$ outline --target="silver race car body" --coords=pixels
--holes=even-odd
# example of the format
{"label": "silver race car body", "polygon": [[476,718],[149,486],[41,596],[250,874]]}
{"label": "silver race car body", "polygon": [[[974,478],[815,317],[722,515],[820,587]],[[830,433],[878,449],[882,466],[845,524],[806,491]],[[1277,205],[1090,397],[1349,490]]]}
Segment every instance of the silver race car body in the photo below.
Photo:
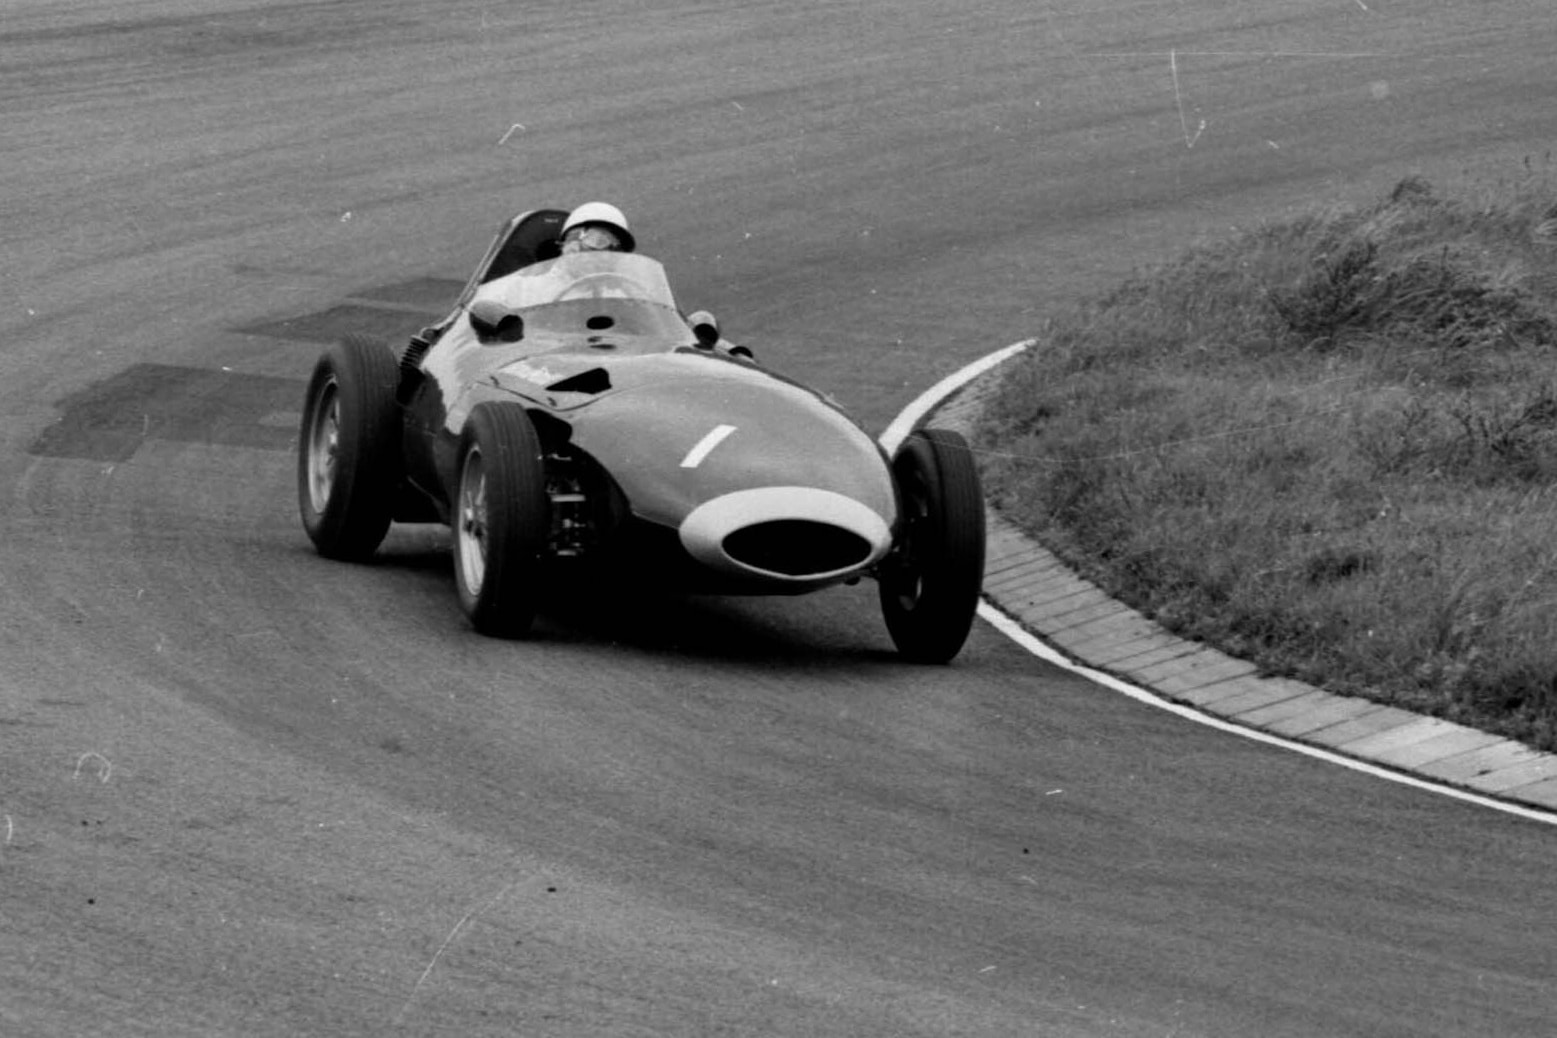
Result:
{"label": "silver race car body", "polygon": [[[889,628],[907,656],[949,659],[963,642],[977,598],[983,551],[982,505],[966,447],[954,433],[917,434],[894,459],[826,397],[766,369],[679,311],[661,263],[641,254],[616,252],[553,253],[551,233],[563,210],[537,210],[507,223],[447,317],[396,358],[385,346],[352,340],[325,353],[309,386],[299,458],[300,503],[306,528],[324,555],[361,559],[374,553],[391,521],[438,521],[455,529],[456,576],[462,604],[479,630],[522,635],[558,573],[604,569],[611,575],[692,591],[749,594],[798,594],[867,576],[880,578]],[[935,575],[946,554],[950,532],[956,579]],[[919,617],[915,631],[901,635],[893,612]],[[937,629],[940,647],[924,653],[925,625]],[[954,607],[942,605],[939,584],[955,584]],[[957,503],[943,501],[948,477]]]}

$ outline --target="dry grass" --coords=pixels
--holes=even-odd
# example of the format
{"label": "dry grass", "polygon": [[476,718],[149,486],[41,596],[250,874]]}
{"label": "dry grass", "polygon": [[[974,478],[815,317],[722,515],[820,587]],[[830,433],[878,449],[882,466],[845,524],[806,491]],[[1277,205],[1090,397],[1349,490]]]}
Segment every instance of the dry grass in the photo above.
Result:
{"label": "dry grass", "polygon": [[980,431],[990,496],[1003,511],[1095,581],[1176,631],[1261,664],[1267,671],[1472,724],[1557,750],[1557,231],[1557,198],[1547,161],[1502,184],[1476,184],[1471,197],[1445,198],[1414,177],[1366,210],[1320,212],[1187,255],[1051,322],[1034,350],[1012,365]]}

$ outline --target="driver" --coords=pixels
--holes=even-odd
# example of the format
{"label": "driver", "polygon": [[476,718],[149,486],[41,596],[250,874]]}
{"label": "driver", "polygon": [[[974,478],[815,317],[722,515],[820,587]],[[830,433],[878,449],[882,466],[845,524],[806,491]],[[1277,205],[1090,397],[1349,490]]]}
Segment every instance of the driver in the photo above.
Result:
{"label": "driver", "polygon": [[[600,251],[634,252],[637,244],[620,209],[611,203],[594,201],[579,206],[569,213],[556,240],[560,254]],[[705,311],[700,311],[687,318],[696,335],[700,348],[750,359],[753,355],[748,348],[723,340],[714,317]],[[447,329],[457,315],[457,311],[443,321],[425,328],[412,337],[400,360],[403,375],[416,370],[422,358]],[[401,384],[402,391],[409,391],[413,381],[403,376]]]}
{"label": "driver", "polygon": [[[610,203],[596,201],[586,203],[571,211],[564,223],[558,239],[561,254],[600,251],[633,252],[636,244],[621,210]],[[696,336],[699,349],[752,359],[751,349],[723,340],[714,316],[706,311],[698,311],[684,317]]]}
{"label": "driver", "polygon": [[[569,213],[557,238],[547,244],[552,246],[552,255],[594,251],[633,252],[637,244],[628,227],[626,217],[619,208],[609,203],[596,201],[580,205]],[[402,356],[401,368],[413,368],[452,323],[458,311],[444,320],[424,328],[411,338],[409,347]]]}
{"label": "driver", "polygon": [[624,214],[614,205],[599,201],[586,203],[573,210],[564,222],[560,236],[560,250],[562,254],[592,251],[610,251],[633,252],[637,243],[628,228]]}

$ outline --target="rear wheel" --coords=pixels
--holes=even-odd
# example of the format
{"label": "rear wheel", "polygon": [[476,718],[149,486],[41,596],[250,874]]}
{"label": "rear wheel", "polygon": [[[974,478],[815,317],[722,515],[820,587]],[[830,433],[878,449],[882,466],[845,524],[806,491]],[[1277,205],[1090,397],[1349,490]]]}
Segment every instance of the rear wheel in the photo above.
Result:
{"label": "rear wheel", "polygon": [[399,415],[395,397],[398,374],[397,362],[386,346],[364,337],[349,336],[320,356],[307,387],[300,430],[297,478],[300,513],[305,530],[322,556],[361,561],[373,555],[389,529],[402,465]]}
{"label": "rear wheel", "polygon": [[540,599],[543,558],[551,526],[542,447],[531,420],[520,405],[484,403],[472,410],[462,439],[458,486],[453,516],[455,573],[460,605],[478,632],[501,637],[521,637],[531,627]]}
{"label": "rear wheel", "polygon": [[880,598],[888,630],[901,655],[917,662],[946,663],[959,652],[971,628],[981,591],[985,551],[984,507],[978,474],[966,441],[959,433],[931,428],[912,433],[891,462],[903,517],[898,543],[878,574]]}

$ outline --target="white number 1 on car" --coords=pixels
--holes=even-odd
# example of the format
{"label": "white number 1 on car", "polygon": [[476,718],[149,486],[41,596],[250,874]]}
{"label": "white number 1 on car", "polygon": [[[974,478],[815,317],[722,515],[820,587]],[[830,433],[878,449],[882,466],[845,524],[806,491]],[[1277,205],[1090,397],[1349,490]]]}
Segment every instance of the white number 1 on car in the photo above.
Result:
{"label": "white number 1 on car", "polygon": [[725,439],[736,430],[736,426],[725,424],[720,424],[715,427],[696,444],[681,461],[680,467],[688,469],[697,468],[706,457]]}

